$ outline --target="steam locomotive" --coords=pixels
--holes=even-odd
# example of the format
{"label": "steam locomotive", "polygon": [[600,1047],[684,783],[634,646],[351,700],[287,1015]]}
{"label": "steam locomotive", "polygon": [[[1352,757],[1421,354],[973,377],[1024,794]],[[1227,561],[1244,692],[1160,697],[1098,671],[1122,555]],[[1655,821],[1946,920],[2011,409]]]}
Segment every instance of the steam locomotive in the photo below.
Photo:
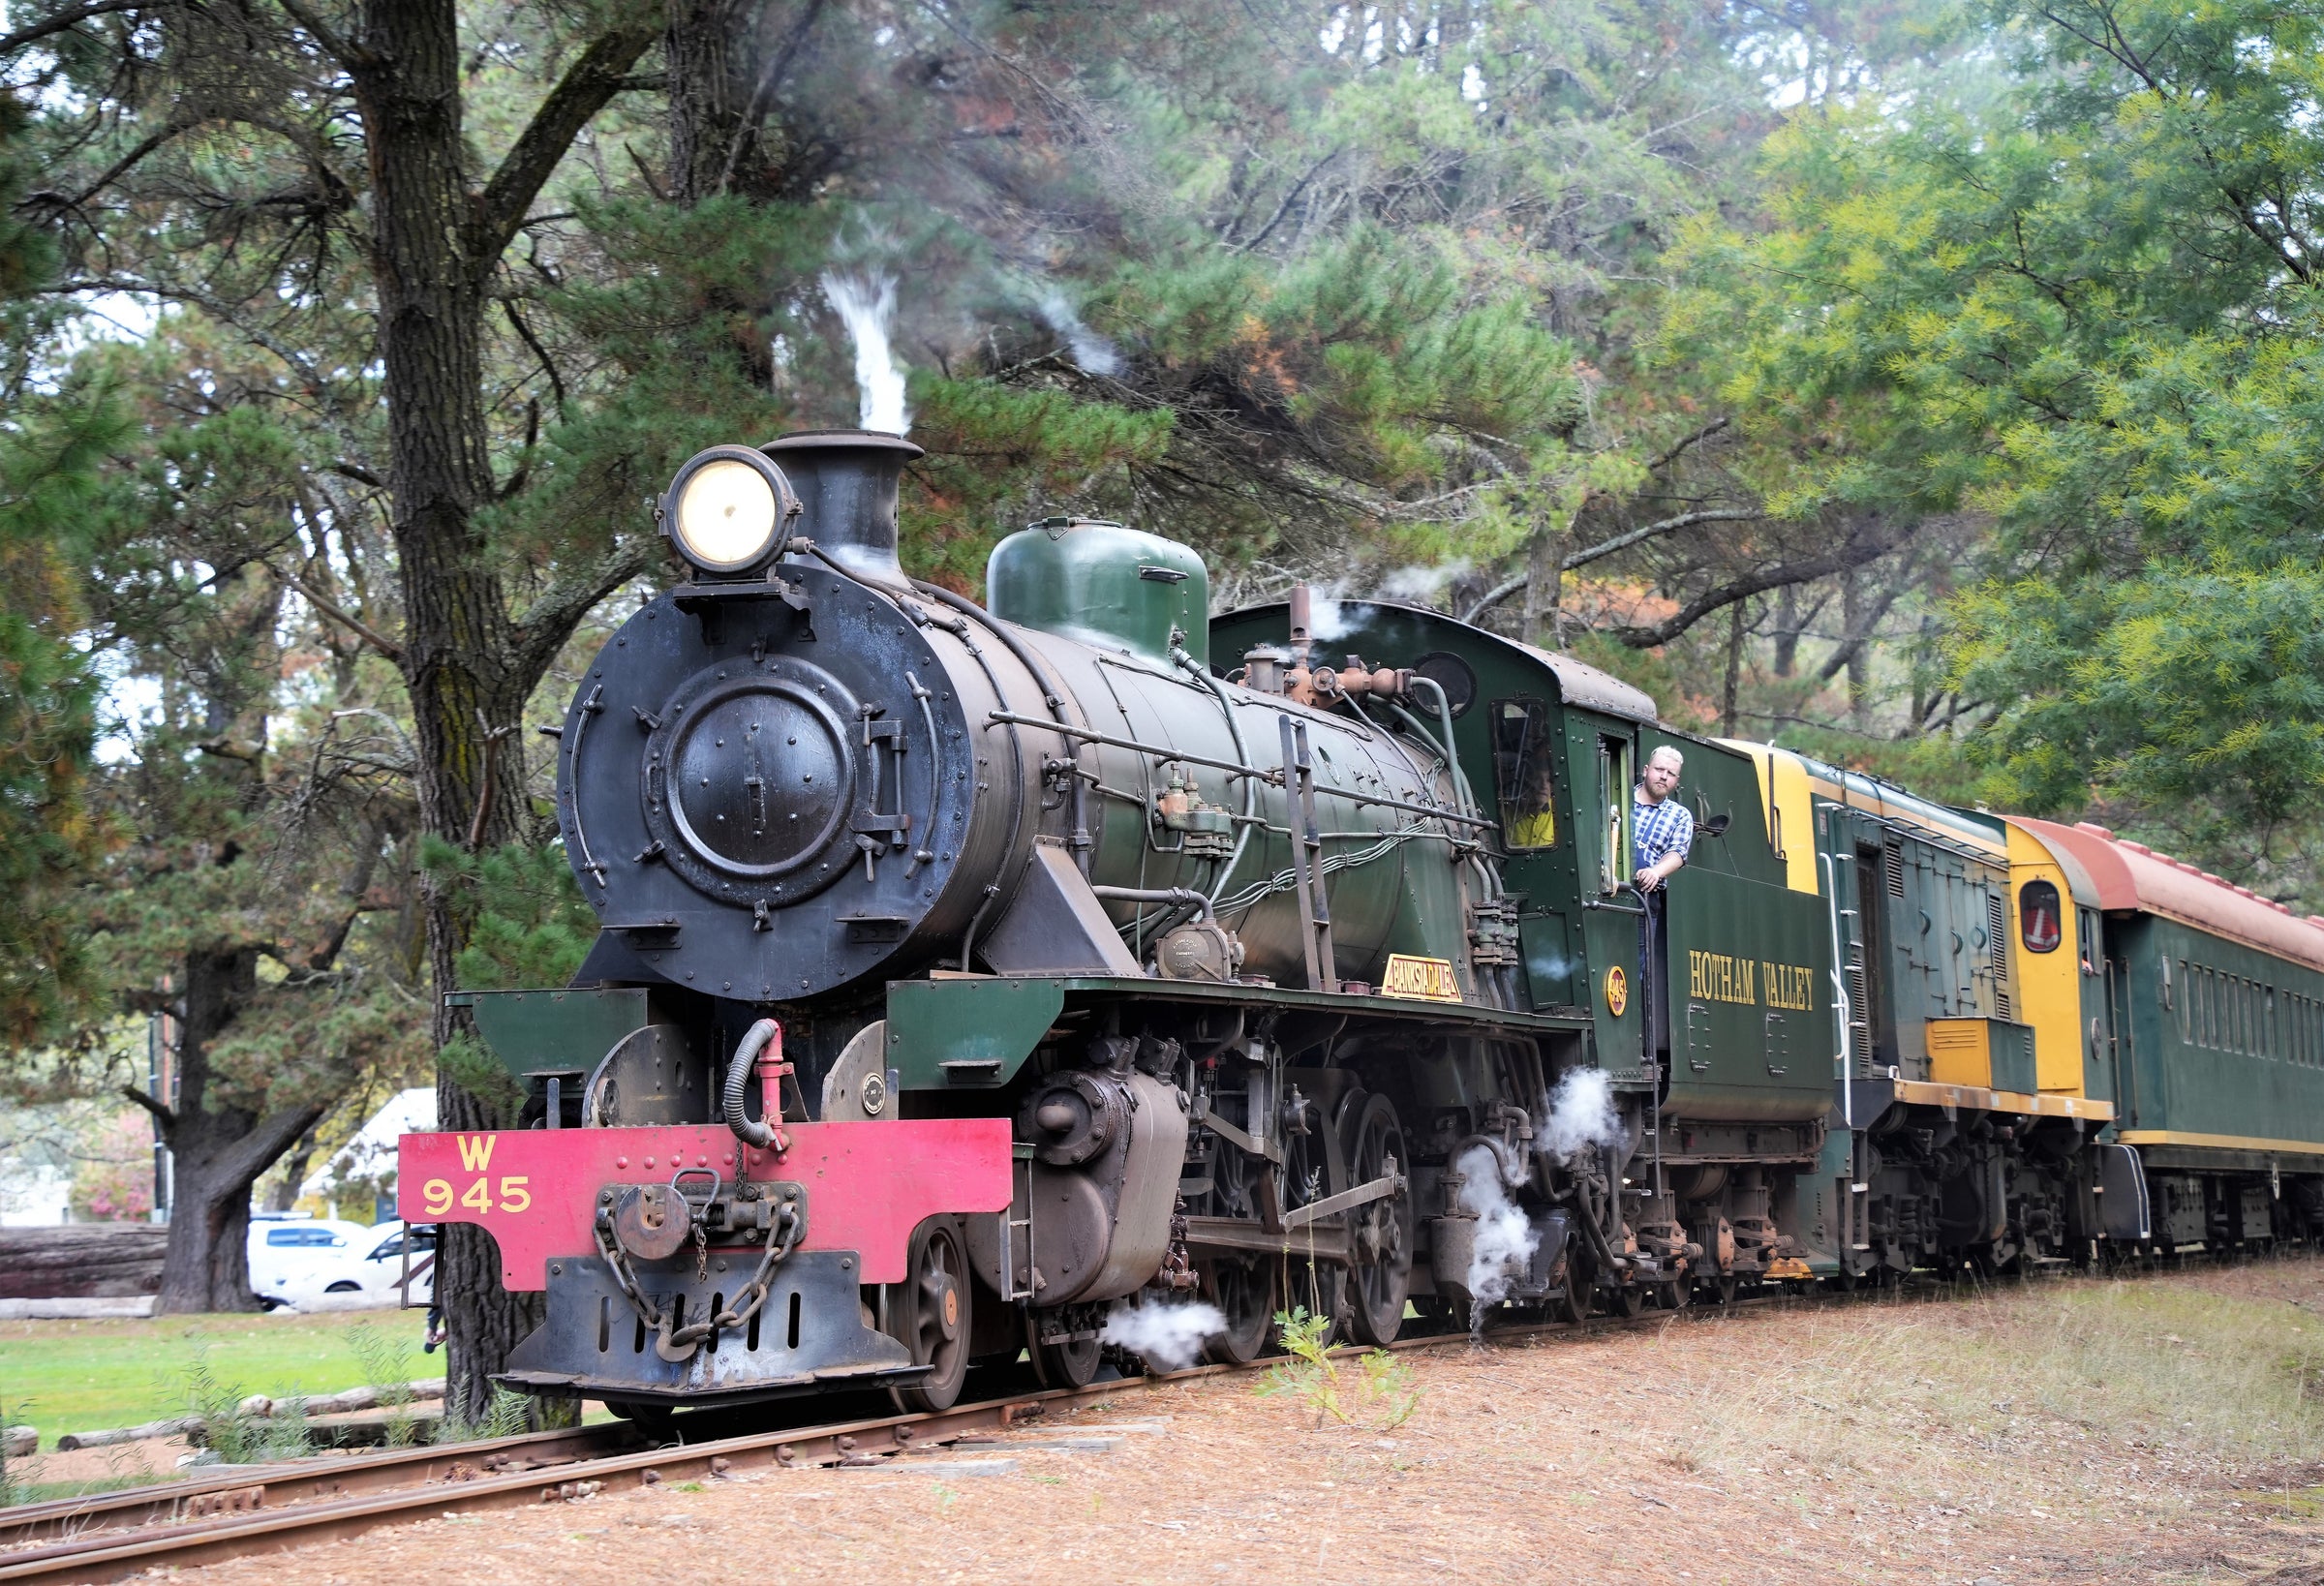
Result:
{"label": "steam locomotive", "polygon": [[[570,987],[452,993],[528,1097],[514,1129],[405,1137],[397,1193],[408,1221],[479,1223],[496,1240],[508,1289],[546,1291],[546,1322],[511,1355],[505,1381],[532,1393],[599,1397],[627,1415],[871,1386],[916,1409],[954,1403],[971,1362],[1025,1359],[1051,1385],[1091,1381],[1123,1310],[1195,1306],[1208,1358],[1248,1361],[1295,1306],[1368,1343],[1419,1326],[1730,1299],[1743,1287],[2168,1254],[2312,1236],[2324,1212],[2324,927],[2100,831],[1949,808],[1783,750],[1681,734],[1640,691],[1585,665],[1404,604],[1291,600],[1210,618],[1206,565],[1185,545],[1113,523],[1050,518],[992,551],[985,607],[904,575],[896,554],[898,481],[919,447],[859,430],[709,449],[678,472],[657,514],[691,575],[644,605],[604,646],[557,730],[560,830],[602,932]],[[1681,747],[1697,838],[1652,937],[1630,875],[1631,781],[1662,746]]]}

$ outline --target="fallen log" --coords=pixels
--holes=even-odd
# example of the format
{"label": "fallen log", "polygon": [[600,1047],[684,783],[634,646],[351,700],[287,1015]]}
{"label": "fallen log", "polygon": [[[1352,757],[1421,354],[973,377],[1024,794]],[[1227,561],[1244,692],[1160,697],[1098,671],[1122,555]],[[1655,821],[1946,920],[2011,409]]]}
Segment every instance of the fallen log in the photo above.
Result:
{"label": "fallen log", "polygon": [[0,1228],[0,1299],[128,1298],[158,1294],[168,1235],[167,1227],[152,1224],[108,1223]]}

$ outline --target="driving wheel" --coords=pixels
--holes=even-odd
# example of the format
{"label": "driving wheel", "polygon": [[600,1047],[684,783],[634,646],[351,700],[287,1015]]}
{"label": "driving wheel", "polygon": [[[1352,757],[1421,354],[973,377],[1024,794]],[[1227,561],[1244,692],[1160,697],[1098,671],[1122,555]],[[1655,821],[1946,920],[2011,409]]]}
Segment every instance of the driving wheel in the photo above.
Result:
{"label": "driving wheel", "polygon": [[1205,1341],[1203,1357],[1211,1364],[1243,1365],[1258,1357],[1265,1348],[1275,1309],[1274,1264],[1264,1258],[1224,1258],[1206,1264],[1201,1275],[1203,1294],[1225,1316],[1226,1329]]}
{"label": "driving wheel", "polygon": [[[1284,1160],[1275,1173],[1279,1203],[1286,1211],[1320,1201],[1348,1188],[1347,1159],[1341,1147],[1341,1135],[1313,1101],[1307,1103],[1305,1131],[1287,1130],[1282,1139]],[[1346,1327],[1347,1267],[1319,1259],[1299,1248],[1300,1242],[1295,1234],[1288,1258],[1279,1258],[1283,1308],[1328,1321],[1324,1341],[1336,1343]]]}
{"label": "driving wheel", "polygon": [[890,1388],[898,1409],[910,1413],[950,1409],[960,1395],[968,1364],[970,1288],[964,1252],[958,1230],[950,1222],[933,1221],[915,1232],[909,1249],[905,1282],[885,1287],[882,1297],[886,1318],[885,1331],[905,1345],[914,1362],[933,1368],[917,1384]]}
{"label": "driving wheel", "polygon": [[[1101,1361],[1102,1344],[1097,1334],[1096,1319],[1074,1309],[1045,1313],[1028,1309],[1026,1313],[1028,1353],[1037,1377],[1044,1388],[1079,1388],[1093,1381]],[[1051,1329],[1062,1329],[1068,1336],[1045,1343],[1040,1334]],[[1087,1338],[1071,1337],[1074,1332],[1088,1332]]]}
{"label": "driving wheel", "polygon": [[[1350,1329],[1358,1341],[1382,1348],[1392,1342],[1401,1328],[1409,1288],[1414,1238],[1409,1182],[1388,1198],[1367,1203],[1347,1212],[1354,1263],[1350,1270],[1347,1313]],[[1407,1174],[1410,1158],[1394,1108],[1384,1095],[1358,1095],[1342,1113],[1342,1140],[1350,1186],[1360,1186],[1385,1176]]]}
{"label": "driving wheel", "polygon": [[1578,1324],[1586,1320],[1590,1313],[1594,1284],[1594,1266],[1585,1253],[1578,1238],[1572,1238],[1567,1252],[1563,1295],[1554,1302],[1553,1319],[1571,1324]]}
{"label": "driving wheel", "polygon": [[1325,1319],[1329,1324],[1318,1341],[1327,1346],[1340,1342],[1344,1328],[1347,1287],[1347,1269],[1340,1266],[1296,1254],[1281,1268],[1285,1311]]}
{"label": "driving wheel", "polygon": [[632,1424],[646,1437],[657,1442],[666,1442],[672,1440],[674,1429],[674,1409],[668,1405],[632,1402],[619,1403],[608,1401],[607,1408],[614,1416]]}

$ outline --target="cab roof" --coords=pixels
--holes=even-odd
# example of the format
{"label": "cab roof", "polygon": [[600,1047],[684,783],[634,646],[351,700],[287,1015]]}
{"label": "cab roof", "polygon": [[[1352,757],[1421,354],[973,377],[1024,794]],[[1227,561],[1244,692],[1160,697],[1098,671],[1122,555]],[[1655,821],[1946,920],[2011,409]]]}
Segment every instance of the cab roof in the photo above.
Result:
{"label": "cab roof", "polygon": [[[1504,637],[1431,608],[1399,601],[1350,597],[1330,603],[1344,612],[1351,608],[1371,608],[1407,614],[1456,631],[1460,643],[1503,650],[1545,668],[1555,677],[1562,702],[1648,725],[1659,724],[1659,709],[1650,695],[1604,671],[1562,654]],[[1278,600],[1240,607],[1211,619],[1214,625],[1279,614],[1288,625],[1289,602]],[[1327,601],[1318,597],[1315,645],[1319,652],[1330,652],[1332,641],[1325,638]],[[1344,615],[1338,620],[1345,625],[1358,625]]]}

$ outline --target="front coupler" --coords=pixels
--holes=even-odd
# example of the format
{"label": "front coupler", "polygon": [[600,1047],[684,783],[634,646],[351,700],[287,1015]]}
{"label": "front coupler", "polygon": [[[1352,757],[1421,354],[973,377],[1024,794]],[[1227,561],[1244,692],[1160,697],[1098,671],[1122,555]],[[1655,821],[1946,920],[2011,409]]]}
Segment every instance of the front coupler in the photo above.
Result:
{"label": "front coupler", "polygon": [[[546,1321],[513,1351],[501,1381],[529,1392],[603,1398],[611,1402],[686,1404],[740,1401],[833,1388],[911,1383],[926,1374],[902,1344],[863,1325],[857,1258],[848,1252],[794,1252],[774,1270],[764,1302],[744,1326],[715,1329],[677,1363],[661,1357],[654,1333],[631,1304],[607,1262],[595,1256],[549,1263]],[[717,1313],[755,1261],[755,1252],[714,1253],[706,1275],[698,1279],[690,1256],[666,1272],[638,1268],[635,1279],[652,1299],[686,1321]]]}

